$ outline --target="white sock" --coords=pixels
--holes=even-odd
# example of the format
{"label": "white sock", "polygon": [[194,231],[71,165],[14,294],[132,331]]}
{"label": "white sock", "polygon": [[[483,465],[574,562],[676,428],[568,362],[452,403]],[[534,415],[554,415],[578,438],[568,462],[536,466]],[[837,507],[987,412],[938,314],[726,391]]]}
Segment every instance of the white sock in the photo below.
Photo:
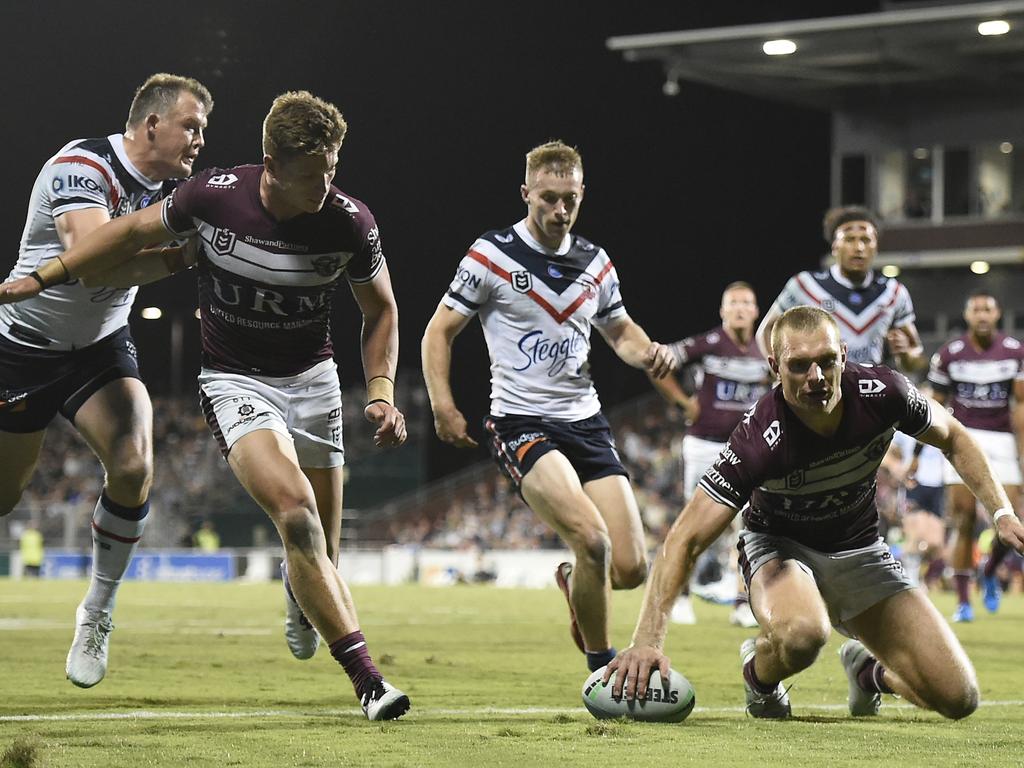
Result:
{"label": "white sock", "polygon": [[117,590],[137,547],[146,523],[149,507],[148,500],[139,507],[124,507],[110,500],[104,492],[97,503],[92,520],[93,549],[92,580],[82,604],[87,608],[112,613]]}

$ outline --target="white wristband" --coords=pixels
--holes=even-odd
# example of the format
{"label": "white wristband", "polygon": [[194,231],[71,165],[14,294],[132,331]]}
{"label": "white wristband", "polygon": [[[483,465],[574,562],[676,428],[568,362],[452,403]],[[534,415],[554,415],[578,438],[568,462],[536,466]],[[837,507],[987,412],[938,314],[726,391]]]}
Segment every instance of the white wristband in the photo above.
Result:
{"label": "white wristband", "polygon": [[1005,507],[999,509],[994,512],[992,517],[993,523],[997,523],[1000,518],[1006,516],[1015,516],[1013,509],[1009,507]]}

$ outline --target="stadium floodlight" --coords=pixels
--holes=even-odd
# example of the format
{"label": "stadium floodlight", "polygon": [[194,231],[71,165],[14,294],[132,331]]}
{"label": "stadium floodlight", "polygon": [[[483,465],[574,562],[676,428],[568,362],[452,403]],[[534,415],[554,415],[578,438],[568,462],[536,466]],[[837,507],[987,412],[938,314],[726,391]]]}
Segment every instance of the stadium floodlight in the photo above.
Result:
{"label": "stadium floodlight", "polygon": [[922,160],[927,159],[929,155],[929,150],[924,147],[919,147],[914,149],[912,154],[915,159]]}
{"label": "stadium floodlight", "polygon": [[794,41],[786,39],[767,40],[762,46],[762,49],[765,54],[770,56],[783,55],[788,55],[793,53],[797,50],[797,46]]}
{"label": "stadium floodlight", "polygon": [[1005,142],[1000,143],[999,148],[1000,152],[1004,154],[1009,154],[1013,152],[1014,147],[1012,143],[1008,141],[1003,141]]}
{"label": "stadium floodlight", "polygon": [[971,262],[970,269],[974,274],[981,275],[988,273],[990,269],[990,265],[989,262],[981,260]]}
{"label": "stadium floodlight", "polygon": [[980,35],[985,36],[995,36],[1007,34],[1010,30],[1010,26],[1008,22],[1004,20],[990,20],[978,24],[977,30]]}
{"label": "stadium floodlight", "polygon": [[898,265],[884,265],[882,269],[882,274],[887,277],[891,278],[895,278],[899,276],[901,270]]}
{"label": "stadium floodlight", "polygon": [[160,319],[163,314],[162,310],[158,307],[146,307],[141,310],[140,314],[143,319],[152,320]]}
{"label": "stadium floodlight", "polygon": [[674,77],[669,76],[663,84],[662,89],[664,95],[670,97],[676,97],[680,92],[680,86],[678,80]]}

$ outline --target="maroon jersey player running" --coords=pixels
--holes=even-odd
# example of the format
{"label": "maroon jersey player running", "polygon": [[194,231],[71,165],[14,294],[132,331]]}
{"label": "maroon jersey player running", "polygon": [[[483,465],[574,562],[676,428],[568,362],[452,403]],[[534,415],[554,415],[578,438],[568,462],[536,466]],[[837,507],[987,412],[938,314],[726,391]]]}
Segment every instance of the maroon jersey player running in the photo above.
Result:
{"label": "maroon jersey player running", "polygon": [[285,547],[287,604],[286,638],[296,658],[312,657],[321,635],[352,681],[368,719],[395,719],[409,709],[408,697],[382,680],[368,653],[349,592],[337,569],[342,507],[343,458],[340,390],[329,328],[332,295],[344,276],[363,314],[362,353],[368,385],[367,418],[378,425],[376,443],[383,446],[400,445],[406,437],[404,417],[393,405],[393,383],[397,361],[397,309],[374,218],[365,205],[331,185],[347,126],[337,108],[303,91],[278,96],[264,122],[262,164],[203,172],[184,184],[163,204],[115,220],[64,254],[65,270],[39,268],[37,275],[7,284],[0,291],[0,301],[17,300],[64,279],[107,269],[129,259],[144,244],[197,233],[202,242],[199,264],[203,359],[200,381],[202,408],[235,476],[274,521]]}
{"label": "maroon jersey player running", "polygon": [[770,364],[780,378],[780,386],[763,397],[734,432],[718,461],[705,475],[696,494],[673,525],[655,563],[632,643],[606,668],[606,681],[618,669],[612,692],[644,698],[652,669],[668,674],[669,660],[663,651],[671,605],[698,556],[729,525],[739,508],[745,509],[740,547],[753,610],[762,627],[759,637],[742,643],[741,657],[748,711],[756,717],[787,718],[792,708],[781,681],[811,665],[826,642],[832,625],[851,638],[839,651],[849,684],[848,708],[853,715],[877,714],[881,692],[894,692],[916,704],[955,719],[965,717],[977,708],[979,693],[974,670],[955,635],[924,594],[912,586],[878,534],[874,497],[876,472],[896,428],[943,450],[982,504],[993,513],[1000,539],[1020,552],[1024,547],[1024,530],[975,442],[960,423],[920,393],[901,375],[887,368],[848,364],[835,320],[822,309],[798,306],[782,314],[772,330]]}

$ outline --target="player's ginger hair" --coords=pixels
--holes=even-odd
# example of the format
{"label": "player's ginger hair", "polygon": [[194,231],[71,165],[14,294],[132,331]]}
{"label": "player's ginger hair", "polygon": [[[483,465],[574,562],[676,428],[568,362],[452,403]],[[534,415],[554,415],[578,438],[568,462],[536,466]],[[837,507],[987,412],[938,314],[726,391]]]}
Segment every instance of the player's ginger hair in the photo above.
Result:
{"label": "player's ginger hair", "polygon": [[275,99],[263,123],[263,153],[278,159],[290,159],[298,156],[319,154],[339,150],[347,131],[347,124],[338,108],[332,104],[316,97],[307,91],[291,91],[280,95]]}
{"label": "player's ginger hair", "polygon": [[817,307],[800,305],[792,308],[783,313],[773,325],[771,333],[771,349],[772,355],[777,361],[780,357],[783,332],[790,329],[800,332],[807,332],[815,330],[823,326],[831,327],[835,334],[837,339],[841,339],[838,325],[832,315],[826,311]]}
{"label": "player's ginger hair", "polygon": [[203,106],[208,115],[212,112],[214,104],[210,91],[197,79],[166,73],[156,73],[147,78],[136,90],[131,103],[126,124],[126,131],[142,122],[151,114],[165,115],[173,108],[182,92],[191,93]]}
{"label": "player's ginger hair", "polygon": [[534,147],[526,155],[525,184],[530,185],[531,176],[546,167],[557,175],[569,175],[577,168],[582,175],[583,170],[582,157],[577,149],[566,144],[560,140],[553,140]]}

